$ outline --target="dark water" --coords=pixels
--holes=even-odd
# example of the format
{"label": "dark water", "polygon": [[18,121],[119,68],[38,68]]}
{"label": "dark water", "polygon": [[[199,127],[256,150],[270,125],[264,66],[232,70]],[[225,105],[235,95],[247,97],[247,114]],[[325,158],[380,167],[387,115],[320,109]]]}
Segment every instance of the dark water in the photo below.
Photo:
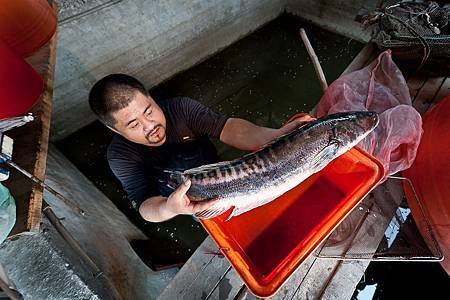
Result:
{"label": "dark water", "polygon": [[353,295],[352,299],[450,299],[450,279],[439,263],[435,262],[372,262],[367,269],[364,276]]}

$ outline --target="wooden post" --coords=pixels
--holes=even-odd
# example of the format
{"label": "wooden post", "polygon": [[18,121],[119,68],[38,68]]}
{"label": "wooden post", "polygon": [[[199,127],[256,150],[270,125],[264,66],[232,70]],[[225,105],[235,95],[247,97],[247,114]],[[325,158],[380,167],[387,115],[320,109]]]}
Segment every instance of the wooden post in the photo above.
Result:
{"label": "wooden post", "polygon": [[322,68],[320,64],[317,56],[306,34],[305,30],[302,27],[300,30],[300,35],[304,43],[308,53],[312,61],[315,70],[320,82],[323,91],[325,92],[325,91],[328,87],[328,85]]}

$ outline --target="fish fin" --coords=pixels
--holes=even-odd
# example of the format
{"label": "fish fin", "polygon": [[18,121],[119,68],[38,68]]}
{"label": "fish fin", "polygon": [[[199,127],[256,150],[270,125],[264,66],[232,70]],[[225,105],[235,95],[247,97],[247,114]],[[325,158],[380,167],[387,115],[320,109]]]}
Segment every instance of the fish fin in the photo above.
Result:
{"label": "fish fin", "polygon": [[209,219],[217,216],[220,215],[230,209],[230,207],[219,207],[217,208],[211,208],[204,210],[200,212],[195,213],[195,216],[199,218],[205,219]]}
{"label": "fish fin", "polygon": [[229,221],[232,217],[239,215],[248,211],[252,209],[253,208],[243,210],[236,207],[235,207],[229,215],[225,221]]}
{"label": "fish fin", "polygon": [[227,218],[226,221],[230,220],[233,217],[240,215],[257,207],[261,205],[263,205],[263,203],[256,203],[253,205],[248,206],[244,207],[241,207],[235,206]]}
{"label": "fish fin", "polygon": [[206,165],[203,165],[199,167],[190,169],[185,172],[190,174],[200,172],[206,171],[214,168],[219,167],[223,165],[226,165],[230,163],[230,161],[224,161],[220,162]]}
{"label": "fish fin", "polygon": [[235,206],[233,210],[227,218],[226,221],[230,220],[233,217],[238,216],[242,214],[257,208],[261,206],[265,205],[274,200],[279,196],[273,196],[275,197],[271,197],[262,201],[256,202],[251,205],[245,206],[246,207],[241,207]]}
{"label": "fish fin", "polygon": [[331,158],[337,153],[339,149],[340,143],[336,142],[331,142],[326,146],[316,155],[311,163],[311,166],[314,170],[314,168],[318,167],[326,161]]}

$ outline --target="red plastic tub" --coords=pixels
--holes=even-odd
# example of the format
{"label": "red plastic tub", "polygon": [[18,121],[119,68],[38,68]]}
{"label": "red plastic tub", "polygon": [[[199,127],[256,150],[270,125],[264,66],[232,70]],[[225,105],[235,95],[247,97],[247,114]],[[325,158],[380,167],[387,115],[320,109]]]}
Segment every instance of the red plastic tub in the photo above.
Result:
{"label": "red plastic tub", "polygon": [[376,159],[359,149],[353,148],[333,161],[319,173],[315,174],[299,185],[270,203],[226,221],[230,211],[209,220],[200,220],[204,227],[243,280],[253,294],[259,297],[268,297],[274,294],[297,268],[351,211],[376,185],[383,177],[383,167]]}

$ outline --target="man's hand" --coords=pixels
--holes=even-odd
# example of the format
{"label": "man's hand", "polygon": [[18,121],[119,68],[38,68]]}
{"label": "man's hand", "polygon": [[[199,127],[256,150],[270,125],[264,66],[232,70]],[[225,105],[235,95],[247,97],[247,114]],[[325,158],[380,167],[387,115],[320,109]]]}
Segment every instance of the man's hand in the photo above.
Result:
{"label": "man's hand", "polygon": [[186,194],[189,189],[191,185],[191,181],[187,180],[176,189],[168,198],[166,204],[166,209],[176,215],[181,214],[193,214],[207,209],[218,201],[214,199],[212,200],[208,200],[197,202],[191,201]]}
{"label": "man's hand", "polygon": [[140,214],[146,221],[155,222],[161,222],[172,218],[180,214],[193,214],[207,209],[214,204],[218,200],[207,200],[199,202],[190,201],[186,194],[190,187],[191,183],[189,180],[182,184],[167,198],[160,196],[151,197],[146,200],[140,205],[139,210]]}
{"label": "man's hand", "polygon": [[286,134],[303,125],[311,121],[312,121],[316,120],[316,118],[309,116],[311,115],[305,114],[301,116],[300,116],[284,125],[279,129],[281,134],[279,135]]}

